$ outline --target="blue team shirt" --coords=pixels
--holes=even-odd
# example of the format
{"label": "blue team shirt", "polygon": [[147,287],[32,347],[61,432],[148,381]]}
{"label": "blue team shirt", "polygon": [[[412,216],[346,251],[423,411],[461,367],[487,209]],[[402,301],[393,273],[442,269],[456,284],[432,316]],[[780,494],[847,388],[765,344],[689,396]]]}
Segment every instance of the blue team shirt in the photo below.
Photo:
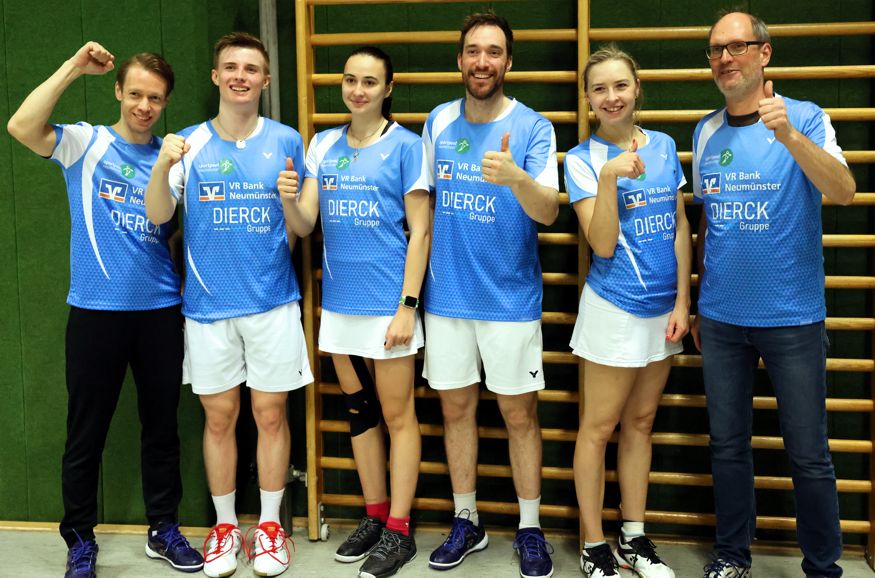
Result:
{"label": "blue team shirt", "polygon": [[170,223],[161,226],[153,225],[146,217],[144,194],[149,177],[161,145],[161,139],[154,136],[149,144],[130,144],[110,127],[81,122],[73,125],[55,125],[56,144],[50,158],[62,168],[67,188],[71,217],[70,263],[71,279],[67,303],[80,308],[100,310],[151,310],[180,304],[180,281],[170,258],[168,239],[174,228]]}
{"label": "blue team shirt", "polygon": [[321,221],[324,237],[322,307],[329,311],[354,315],[391,315],[395,313],[402,290],[408,242],[404,232],[405,211],[404,196],[414,190],[428,190],[428,179],[421,138],[394,122],[377,142],[359,150],[357,159],[354,148],[349,146],[346,138],[348,125],[316,134],[309,146],[306,163],[306,178],[316,179],[319,194]]}
{"label": "blue team shirt", "polygon": [[537,223],[525,213],[509,187],[486,183],[481,176],[480,163],[486,151],[500,151],[503,134],[510,132],[509,149],[516,163],[540,184],[559,190],[555,133],[549,120],[517,101],[512,101],[498,118],[489,123],[469,123],[464,116],[464,98],[438,106],[431,112],[423,129],[423,136],[429,168],[431,189],[436,195],[431,253],[425,288],[424,307],[429,313],[450,317],[497,321],[527,321],[541,319],[542,277],[537,244]]}
{"label": "blue team shirt", "polygon": [[[706,116],[697,125],[693,139],[693,180],[695,201],[703,203],[707,216],[707,231],[705,241],[705,273],[700,282],[698,309],[706,317],[734,325],[763,327],[803,325],[821,321],[826,317],[822,244],[821,193],[808,179],[788,151],[761,122],[746,127],[731,127],[726,122],[726,110],[722,109]],[[828,116],[816,104],[785,98],[788,116],[793,126],[818,146],[846,165]]]}
{"label": "blue team shirt", "polygon": [[[637,179],[617,178],[618,215],[620,225],[616,251],[610,259],[594,255],[586,282],[595,293],[627,312],[640,317],[654,317],[670,312],[674,305],[677,283],[677,264],[674,244],[677,212],[677,191],[686,183],[673,139],[661,132],[643,131],[648,137],[647,144],[636,151],[645,164],[646,173]],[[594,135],[570,151],[565,158],[565,185],[571,203],[597,195],[599,174],[605,163],[625,151]]]}
{"label": "blue team shirt", "polygon": [[179,133],[191,146],[189,152],[171,169],[170,182],[172,195],[184,204],[184,224],[185,256],[188,270],[183,303],[183,315],[203,323],[263,312],[301,298],[291,259],[281,201],[276,188],[279,172],[285,169],[286,157],[292,157],[295,167],[304,167],[303,143],[300,135],[293,129],[269,119],[259,118],[259,123],[243,149],[237,149],[235,142],[221,140],[209,121],[188,128]]}

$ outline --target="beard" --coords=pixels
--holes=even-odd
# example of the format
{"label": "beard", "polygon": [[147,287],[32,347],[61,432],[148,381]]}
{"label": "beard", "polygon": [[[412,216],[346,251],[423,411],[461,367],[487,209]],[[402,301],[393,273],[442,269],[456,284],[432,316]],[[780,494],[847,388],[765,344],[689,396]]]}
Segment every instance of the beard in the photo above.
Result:
{"label": "beard", "polygon": [[476,79],[471,75],[465,75],[465,84],[467,93],[476,100],[489,100],[503,88],[505,72],[501,71],[492,79],[492,83],[484,86]]}
{"label": "beard", "polygon": [[742,97],[748,95],[758,87],[762,86],[763,82],[763,76],[761,72],[758,74],[754,71],[750,71],[740,70],[741,78],[731,86],[726,86],[715,79],[715,83],[720,91],[725,97],[732,98]]}

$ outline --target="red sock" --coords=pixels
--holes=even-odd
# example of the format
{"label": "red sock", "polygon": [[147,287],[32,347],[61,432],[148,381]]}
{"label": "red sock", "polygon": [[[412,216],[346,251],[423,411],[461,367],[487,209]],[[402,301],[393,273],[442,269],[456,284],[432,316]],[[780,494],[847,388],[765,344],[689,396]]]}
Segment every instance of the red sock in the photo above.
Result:
{"label": "red sock", "polygon": [[389,518],[390,502],[386,500],[386,502],[374,504],[366,504],[366,515],[377,519],[385,524]]}
{"label": "red sock", "polygon": [[392,517],[390,516],[387,521],[386,525],[386,529],[398,532],[405,536],[409,536],[410,516],[399,518]]}

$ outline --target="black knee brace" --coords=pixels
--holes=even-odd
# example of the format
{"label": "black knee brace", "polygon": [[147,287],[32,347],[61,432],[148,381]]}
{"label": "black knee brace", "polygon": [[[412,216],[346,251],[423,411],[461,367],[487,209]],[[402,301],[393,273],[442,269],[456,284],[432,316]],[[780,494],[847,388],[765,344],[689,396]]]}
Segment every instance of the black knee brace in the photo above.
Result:
{"label": "black knee brace", "polygon": [[350,433],[352,437],[358,436],[379,425],[382,414],[373,379],[363,358],[359,356],[349,356],[359,381],[362,386],[361,390],[351,394],[344,393],[343,397],[349,413]]}

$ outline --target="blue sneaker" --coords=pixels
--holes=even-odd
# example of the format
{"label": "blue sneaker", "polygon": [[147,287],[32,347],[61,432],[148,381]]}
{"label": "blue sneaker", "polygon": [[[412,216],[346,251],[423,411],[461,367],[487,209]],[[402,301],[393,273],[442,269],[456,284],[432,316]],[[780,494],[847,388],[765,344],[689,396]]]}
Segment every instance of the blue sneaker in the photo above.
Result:
{"label": "blue sneaker", "polygon": [[94,538],[84,541],[77,534],[78,543],[69,548],[68,553],[66,569],[64,578],[96,578],[96,561],[99,548]]}
{"label": "blue sneaker", "polygon": [[488,537],[482,524],[475,526],[468,517],[454,517],[451,530],[445,542],[431,553],[429,560],[429,567],[436,570],[446,570],[458,566],[468,554],[485,549],[488,545]]}
{"label": "blue sneaker", "polygon": [[546,540],[540,528],[531,527],[518,530],[513,546],[520,558],[520,577],[525,578],[546,578],[553,575],[553,565],[550,556],[553,552],[553,548]]}
{"label": "blue sneaker", "polygon": [[149,529],[145,552],[148,557],[154,559],[162,559],[168,562],[174,569],[186,572],[196,572],[202,569],[204,562],[201,553],[194,549],[180,532],[178,523],[161,523],[157,530]]}

